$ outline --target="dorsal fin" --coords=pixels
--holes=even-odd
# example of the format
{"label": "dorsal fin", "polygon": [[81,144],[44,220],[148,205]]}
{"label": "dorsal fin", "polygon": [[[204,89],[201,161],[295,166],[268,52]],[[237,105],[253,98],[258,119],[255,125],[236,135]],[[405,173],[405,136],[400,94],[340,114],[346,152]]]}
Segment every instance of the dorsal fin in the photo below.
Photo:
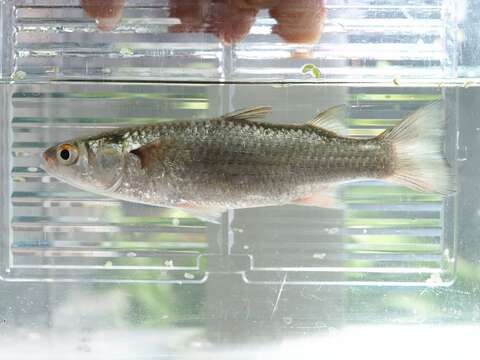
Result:
{"label": "dorsal fin", "polygon": [[344,105],[338,105],[330,108],[320,113],[307,123],[307,125],[312,127],[321,128],[335,133],[341,135],[347,135],[348,130],[345,124],[345,119],[346,109]]}
{"label": "dorsal fin", "polygon": [[249,120],[253,121],[254,120],[263,118],[271,112],[272,108],[268,106],[256,106],[243,109],[223,115],[222,118],[230,120]]}

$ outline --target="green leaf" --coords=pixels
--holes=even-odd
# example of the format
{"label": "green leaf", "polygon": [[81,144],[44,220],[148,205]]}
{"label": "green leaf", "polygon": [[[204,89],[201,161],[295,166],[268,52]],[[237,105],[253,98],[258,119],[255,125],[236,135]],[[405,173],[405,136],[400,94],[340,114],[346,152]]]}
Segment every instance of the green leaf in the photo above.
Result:
{"label": "green leaf", "polygon": [[302,73],[304,73],[305,74],[310,72],[316,79],[319,79],[321,76],[320,70],[313,64],[305,64],[302,69]]}

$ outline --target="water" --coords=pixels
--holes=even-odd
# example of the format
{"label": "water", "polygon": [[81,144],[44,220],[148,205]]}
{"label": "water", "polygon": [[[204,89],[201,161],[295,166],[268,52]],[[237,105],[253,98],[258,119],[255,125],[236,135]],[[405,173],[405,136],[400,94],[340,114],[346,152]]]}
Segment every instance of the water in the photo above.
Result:
{"label": "water", "polygon": [[[434,280],[440,284],[452,282],[455,247],[454,228],[454,197],[443,199],[438,195],[413,191],[400,186],[378,182],[351,183],[341,189],[340,197],[346,206],[345,211],[292,206],[231,211],[222,223],[221,229],[192,218],[179,210],[161,209],[126,203],[81,191],[47,175],[39,166],[40,152],[57,141],[123,126],[179,119],[214,117],[226,112],[252,105],[271,105],[274,110],[268,120],[277,123],[304,123],[320,111],[332,105],[346,103],[349,107],[349,135],[359,137],[371,137],[396,124],[413,110],[445,96],[447,107],[454,105],[450,92],[438,89],[325,87],[319,85],[203,84],[123,84],[70,83],[43,85],[19,85],[10,88],[12,99],[12,232],[10,277],[42,279],[46,278],[63,279],[172,282],[205,282],[211,272],[227,271],[222,268],[232,262],[232,271],[248,282],[274,283],[285,280],[289,283],[414,283]],[[457,126],[455,114],[447,108],[450,118],[447,138],[456,139]],[[456,163],[456,142],[446,143],[454,167]]]}
{"label": "water", "polygon": [[[480,208],[478,198],[480,125],[477,120],[480,91],[477,87],[474,27],[476,19],[461,19],[461,2],[441,1],[395,2],[369,1],[327,1],[328,14],[320,42],[300,45],[289,44],[270,33],[276,23],[261,9],[246,37],[232,46],[223,45],[215,34],[167,32],[178,21],[169,17],[168,1],[130,0],[115,31],[101,33],[75,1],[21,1],[13,9],[2,3],[2,28],[13,37],[3,36],[0,138],[0,226],[1,230],[0,347],[13,358],[30,358],[32,353],[48,359],[69,356],[76,359],[251,358],[332,357],[417,358],[419,346],[440,359],[472,356],[480,328],[480,245],[478,239]],[[212,117],[250,105],[273,106],[268,122],[302,124],[329,106],[347,104],[349,136],[371,137],[396,124],[409,113],[440,98],[444,101],[448,125],[444,151],[457,177],[457,194],[447,198],[381,182],[353,182],[339,189],[344,210],[289,206],[228,211],[219,225],[205,223],[181,211],[132,204],[81,191],[51,177],[40,168],[40,151],[57,141],[122,126],[171,120]],[[319,79],[302,72],[303,65],[312,63],[320,70]]]}

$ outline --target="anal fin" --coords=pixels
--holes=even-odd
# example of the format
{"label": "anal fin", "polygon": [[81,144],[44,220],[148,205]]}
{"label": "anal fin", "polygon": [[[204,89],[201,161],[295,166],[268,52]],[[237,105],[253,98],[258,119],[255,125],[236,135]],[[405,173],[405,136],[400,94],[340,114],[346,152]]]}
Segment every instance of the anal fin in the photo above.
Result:
{"label": "anal fin", "polygon": [[317,192],[308,196],[296,199],[291,203],[298,205],[318,207],[324,208],[337,209],[343,209],[344,207],[343,203],[338,199],[336,192],[334,188],[326,188],[325,190]]}
{"label": "anal fin", "polygon": [[185,203],[177,206],[177,208],[200,220],[213,223],[219,224],[221,219],[222,214],[227,210],[223,208],[211,207],[203,207],[197,206],[189,203]]}

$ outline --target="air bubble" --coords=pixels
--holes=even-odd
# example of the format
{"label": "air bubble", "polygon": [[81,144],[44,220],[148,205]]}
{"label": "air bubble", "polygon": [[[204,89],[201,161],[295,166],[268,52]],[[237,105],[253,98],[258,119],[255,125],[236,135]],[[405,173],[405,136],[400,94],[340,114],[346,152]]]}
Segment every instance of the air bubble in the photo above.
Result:
{"label": "air bubble", "polygon": [[186,272],[185,274],[184,272],[184,277],[189,280],[193,280],[195,278],[193,274]]}

